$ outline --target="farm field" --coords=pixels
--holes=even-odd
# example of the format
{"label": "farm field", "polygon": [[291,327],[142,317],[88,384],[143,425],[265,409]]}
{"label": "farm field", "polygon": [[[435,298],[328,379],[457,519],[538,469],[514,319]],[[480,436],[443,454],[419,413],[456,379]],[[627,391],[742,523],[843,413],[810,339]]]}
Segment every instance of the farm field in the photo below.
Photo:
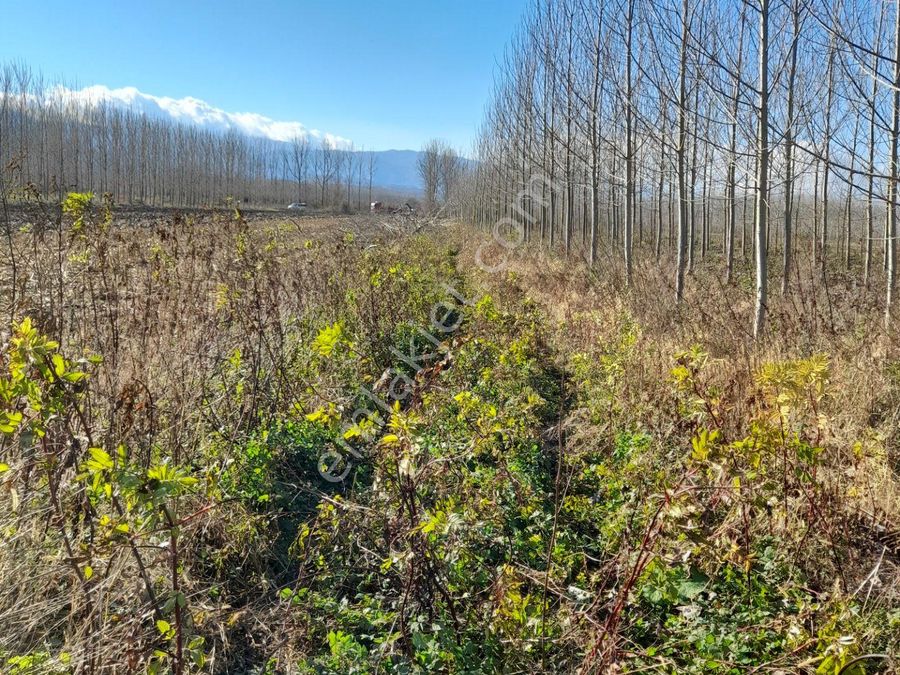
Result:
{"label": "farm field", "polygon": [[0,655],[8,672],[68,672],[69,667],[164,672],[176,661],[202,672],[573,672],[590,668],[615,644],[624,670],[821,672],[865,653],[889,653],[900,637],[896,442],[900,385],[896,345],[884,332],[880,314],[832,287],[832,297],[800,296],[809,313],[772,306],[776,332],[763,344],[732,328],[752,313],[752,289],[698,269],[683,315],[671,314],[666,270],[639,268],[642,291],[627,291],[616,260],[595,272],[520,248],[499,272],[490,269],[501,251],[489,237],[452,222],[420,222],[401,232],[369,216],[295,219],[234,211],[124,215],[71,196],[57,227],[19,227],[15,237],[17,312],[29,316],[4,336],[1,500]]}

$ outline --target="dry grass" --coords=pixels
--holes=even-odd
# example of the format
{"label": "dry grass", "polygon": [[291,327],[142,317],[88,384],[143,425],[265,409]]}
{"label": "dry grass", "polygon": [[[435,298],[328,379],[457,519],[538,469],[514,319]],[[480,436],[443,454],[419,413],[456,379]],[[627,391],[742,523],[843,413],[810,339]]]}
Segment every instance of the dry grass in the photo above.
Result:
{"label": "dry grass", "polygon": [[[77,485],[78,464],[88,445],[112,449],[122,444],[147,468],[160,458],[216,472],[210,446],[239,446],[265,419],[278,418],[307,397],[310,384],[295,378],[298,341],[312,342],[316,327],[332,322],[345,305],[347,289],[368,277],[361,264],[361,249],[388,246],[408,224],[382,217],[291,217],[257,211],[238,218],[230,211],[116,213],[107,225],[100,207],[93,210],[80,234],[57,211],[37,206],[15,213],[12,253],[0,257],[0,343],[8,345],[11,324],[27,316],[71,358],[102,354],[103,364],[93,369],[82,418],[48,433],[45,452],[64,459],[49,469],[61,492]],[[94,540],[95,512],[79,490],[57,510],[48,499],[40,455],[15,436],[0,437],[0,458],[13,469],[0,478],[0,528],[6,534],[0,557],[0,655],[67,652],[87,672],[122,672],[143,669],[158,637],[145,629],[171,591],[167,542],[161,530],[135,538],[127,545]],[[278,626],[265,627],[273,607],[271,594],[259,595],[285,556],[271,548],[279,530],[271,515],[260,517],[233,500],[215,503],[187,498],[177,504],[182,524],[183,589],[195,614],[194,621],[214,636],[209,662],[215,671],[243,672],[240,659],[262,664],[278,638]],[[359,314],[373,332],[396,319],[383,299],[370,298],[375,316],[362,307]],[[95,569],[89,609],[72,570],[90,558]],[[209,584],[209,571],[217,569],[230,579],[227,592]],[[60,543],[65,532],[81,542],[72,560]],[[155,604],[148,596],[139,563],[156,591]],[[240,373],[227,366],[236,353],[241,355]]]}
{"label": "dry grass", "polygon": [[[407,249],[409,223],[371,218],[289,218],[259,212],[240,219],[231,212],[129,214],[106,224],[101,210],[94,211],[79,234],[58,214],[37,208],[21,213],[0,266],[0,343],[9,342],[9,325],[27,315],[71,357],[103,355],[72,417],[55,421],[42,445],[9,434],[0,438],[0,456],[12,469],[0,476],[0,527],[5,537],[0,558],[0,656],[46,652],[51,658],[33,672],[69,672],[58,656],[67,652],[80,672],[142,672],[161,639],[153,627],[178,583],[190,609],[191,630],[205,636],[206,672],[252,672],[277,655],[282,673],[314,649],[301,622],[278,599],[278,590],[292,581],[298,563],[287,551],[295,536],[280,513],[257,511],[240,499],[208,492],[174,499],[180,548],[174,557],[170,526],[110,541],[99,531],[96,508],[78,485],[81,460],[88,446],[128,448],[129,460],[148,468],[164,458],[214,482],[261,427],[312,405],[351,405],[338,384],[338,373],[309,380],[306,350],[318,331],[350,312],[365,345],[366,378],[377,377],[386,339],[407,317],[402,296],[371,283],[371,275],[399,260],[414,266],[416,251]],[[625,288],[620,263],[610,254],[595,270],[551,256],[519,251],[502,274],[479,273],[474,257],[481,236],[460,225],[427,230],[427,236],[460,250],[455,264],[477,293],[488,292],[508,308],[538,308],[557,367],[577,390],[576,356],[602,369],[615,362],[595,409],[589,396],[566,411],[559,424],[574,452],[609,451],[622,429],[641,428],[654,439],[651,472],[681,465],[695,433],[712,418],[730,440],[744,437],[765,396],[757,375],[764,364],[826,354],[830,364],[829,392],[821,409],[824,453],[814,501],[796,493],[774,517],[753,504],[753,536],[778,530],[819,597],[865,598],[864,611],[897,606],[900,590],[900,555],[893,532],[900,521],[900,349],[897,330],[884,331],[879,305],[882,289],[861,290],[851,277],[835,272],[826,293],[809,261],[802,261],[791,294],[772,297],[770,331],[761,343],[750,339],[752,297],[746,268],[732,285],[723,284],[714,260],[697,264],[682,308],[675,308],[672,261],[638,263],[633,288]],[[692,504],[708,531],[710,567],[719,564],[714,546],[743,540],[747,506],[712,482],[701,484],[692,473],[687,488],[710,490]],[[699,344],[708,355],[699,386],[716,413],[687,416],[670,380],[677,353]],[[300,503],[313,491],[307,483],[282,476]],[[661,559],[673,558],[678,546],[663,543],[668,525],[656,531]],[[590,627],[607,609],[595,607],[578,615]],[[635,346],[621,349],[622,334],[634,329]],[[617,574],[623,574],[632,549],[623,549]],[[48,483],[67,496],[62,504],[48,494]],[[89,581],[77,572],[90,560],[94,571]],[[589,656],[593,645],[582,639],[577,648]],[[67,537],[78,544],[70,553],[62,543]],[[317,488],[316,499],[331,499]]]}
{"label": "dry grass", "polygon": [[[666,386],[677,354],[697,344],[710,356],[704,372],[704,389],[716,393],[721,425],[732,439],[746,435],[753,410],[763,395],[756,376],[764,364],[827,355],[830,365],[830,390],[821,412],[828,434],[822,439],[828,471],[823,477],[832,507],[830,527],[851,540],[845,572],[847,587],[856,590],[877,565],[882,601],[894,606],[900,601],[900,325],[896,322],[886,331],[883,320],[884,285],[880,279],[867,289],[849,272],[831,269],[827,287],[822,284],[820,267],[801,257],[789,295],[779,294],[780,278],[771,279],[769,331],[761,342],[752,340],[753,283],[751,263],[738,261],[734,284],[724,283],[721,261],[715,256],[699,262],[688,278],[684,304],[675,306],[674,259],[654,260],[652,250],[638,253],[633,289],[624,285],[624,265],[607,250],[594,271],[585,264],[531,249],[517,249],[502,273],[479,273],[481,286],[512,304],[530,300],[557,323],[555,343],[564,361],[574,353],[588,353],[596,358],[619,339],[623,318],[639,325],[639,336],[625,381],[616,393],[623,418],[651,430],[663,447],[668,443],[684,446],[690,438],[670,420],[672,402]],[[484,256],[490,265],[499,260],[500,252],[484,235],[473,242],[471,231],[463,227],[456,236],[468,242],[460,264],[477,270],[476,250],[481,241],[498,257]],[[824,581],[833,580],[834,569],[811,558],[806,565]],[[597,428],[586,431],[575,422],[589,438],[596,440]]]}

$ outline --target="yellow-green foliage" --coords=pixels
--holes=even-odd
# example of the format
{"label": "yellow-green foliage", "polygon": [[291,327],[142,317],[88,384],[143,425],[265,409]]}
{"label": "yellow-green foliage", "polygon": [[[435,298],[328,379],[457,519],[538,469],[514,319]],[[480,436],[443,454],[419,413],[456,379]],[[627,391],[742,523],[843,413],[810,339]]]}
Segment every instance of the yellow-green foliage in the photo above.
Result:
{"label": "yellow-green foliage", "polygon": [[31,320],[26,318],[14,328],[6,358],[7,372],[0,377],[0,414],[3,418],[0,422],[0,432],[10,434],[23,431],[41,436],[45,434],[47,424],[54,418],[62,414],[69,400],[78,393],[77,384],[88,375],[82,369],[88,362],[74,363],[59,353],[59,344],[40,333],[32,324]]}
{"label": "yellow-green foliage", "polygon": [[73,231],[78,232],[83,228],[85,216],[92,203],[94,198],[94,194],[90,192],[81,193],[73,192],[69,192],[63,202],[62,207],[63,212],[73,219],[72,226]]}
{"label": "yellow-green foliage", "polygon": [[827,426],[827,418],[821,411],[822,404],[827,395],[830,373],[830,364],[826,355],[816,355],[809,358],[783,362],[770,363],[763,366],[757,375],[757,381],[764,391],[768,402],[772,409],[777,411],[778,423],[787,429],[803,430],[794,428],[808,421],[815,425],[817,429],[822,430]]}

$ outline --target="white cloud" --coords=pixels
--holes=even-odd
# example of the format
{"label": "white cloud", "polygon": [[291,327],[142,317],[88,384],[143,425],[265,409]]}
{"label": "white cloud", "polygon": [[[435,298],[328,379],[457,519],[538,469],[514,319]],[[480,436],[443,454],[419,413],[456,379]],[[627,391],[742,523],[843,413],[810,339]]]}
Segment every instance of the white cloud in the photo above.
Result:
{"label": "white cloud", "polygon": [[256,113],[242,112],[228,112],[199,99],[191,97],[177,99],[146,94],[133,87],[112,89],[103,85],[94,85],[80,89],[72,89],[62,86],[56,86],[49,90],[47,97],[54,100],[91,105],[106,103],[117,105],[143,113],[149,117],[166,118],[212,130],[225,131],[233,129],[254,137],[266,138],[278,141],[288,141],[297,136],[324,140],[334,147],[350,147],[351,140],[315,129],[307,129],[303,124],[293,121],[278,121]]}

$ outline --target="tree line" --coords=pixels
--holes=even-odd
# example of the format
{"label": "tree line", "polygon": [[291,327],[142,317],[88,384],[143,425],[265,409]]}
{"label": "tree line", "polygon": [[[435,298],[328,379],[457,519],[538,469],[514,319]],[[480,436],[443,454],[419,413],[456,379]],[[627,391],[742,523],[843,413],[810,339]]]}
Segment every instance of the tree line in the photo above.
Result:
{"label": "tree line", "polygon": [[172,120],[152,118],[137,111],[101,101],[89,102],[74,99],[21,63],[0,65],[0,188],[11,198],[30,188],[46,198],[60,198],[71,190],[110,193],[117,202],[142,205],[196,207],[220,204],[228,198],[257,205],[283,205],[298,200],[320,208],[353,210],[367,208],[372,199],[376,154],[301,135],[287,142],[251,137],[233,129],[223,132],[199,128]]}
{"label": "tree line", "polygon": [[470,168],[468,164],[449,143],[438,139],[432,139],[425,144],[417,159],[417,167],[423,190],[424,207],[428,211],[457,216],[463,215],[461,209],[465,196],[466,176]]}
{"label": "tree line", "polygon": [[861,285],[884,284],[886,322],[891,320],[896,274],[898,135],[900,128],[900,7],[898,3],[818,0],[534,0],[506,52],[479,136],[470,218],[484,227],[513,218],[525,241],[583,257],[593,266],[605,249],[623,260],[626,282],[632,285],[635,260],[674,259],[674,299],[682,301],[687,275],[700,263],[720,261],[726,280],[734,279],[736,259],[754,261],[756,305],[754,335],[764,330],[770,278],[780,274],[780,291],[788,294],[798,274],[797,256],[809,256],[825,280],[838,269],[858,276]]}

